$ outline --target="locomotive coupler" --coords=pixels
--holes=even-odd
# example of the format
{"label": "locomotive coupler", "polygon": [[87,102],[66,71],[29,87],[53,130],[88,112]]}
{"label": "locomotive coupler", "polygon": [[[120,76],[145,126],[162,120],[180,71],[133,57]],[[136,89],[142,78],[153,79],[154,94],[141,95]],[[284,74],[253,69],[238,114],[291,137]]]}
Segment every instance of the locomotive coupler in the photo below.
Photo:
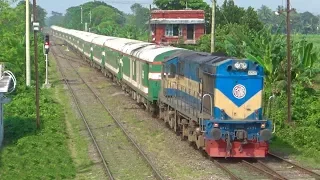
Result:
{"label": "locomotive coupler", "polygon": [[244,139],[241,143],[239,149],[238,149],[241,154],[243,151],[243,147],[245,144],[249,144],[248,143],[247,139]]}

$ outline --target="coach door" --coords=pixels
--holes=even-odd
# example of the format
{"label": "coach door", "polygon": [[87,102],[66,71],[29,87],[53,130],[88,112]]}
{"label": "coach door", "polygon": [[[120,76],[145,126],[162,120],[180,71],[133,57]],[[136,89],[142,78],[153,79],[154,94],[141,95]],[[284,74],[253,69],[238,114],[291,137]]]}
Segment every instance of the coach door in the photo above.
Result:
{"label": "coach door", "polygon": [[143,90],[142,81],[142,65],[141,61],[137,60],[139,61],[135,61],[136,65],[136,76],[137,88],[141,90],[141,91],[145,91]]}
{"label": "coach door", "polygon": [[[203,95],[208,94],[212,97],[212,106],[213,104],[213,95],[214,79],[212,75],[207,74],[203,73],[202,80],[202,88],[203,88],[202,92]],[[203,111],[208,113],[210,114],[213,107],[211,107],[210,97],[208,96],[206,96],[203,101],[203,107],[204,107]]]}

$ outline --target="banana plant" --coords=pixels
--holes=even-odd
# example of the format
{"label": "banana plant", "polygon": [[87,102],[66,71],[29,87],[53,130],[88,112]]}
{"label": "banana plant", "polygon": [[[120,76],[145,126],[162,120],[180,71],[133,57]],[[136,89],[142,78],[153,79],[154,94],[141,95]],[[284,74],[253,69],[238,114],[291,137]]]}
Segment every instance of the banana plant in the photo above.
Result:
{"label": "banana plant", "polygon": [[315,62],[320,60],[319,59],[319,54],[317,50],[313,49],[313,43],[309,43],[304,40],[299,41],[301,42],[296,43],[294,48],[293,49],[293,66],[292,70],[294,74],[294,79],[302,79],[310,84],[311,84],[311,78],[314,76],[318,69],[314,67]]}
{"label": "banana plant", "polygon": [[246,35],[240,31],[234,31],[230,36],[226,38],[225,44],[228,51],[233,52],[237,51],[240,49],[242,56],[246,58],[254,61],[260,64],[264,69],[266,76],[266,84],[269,85],[273,84],[274,85],[276,81],[279,81],[283,79],[280,72],[282,71],[283,63],[282,63],[285,58],[285,49],[284,51],[285,41],[284,36],[278,33],[272,35],[271,27],[267,27],[257,32],[252,32],[250,36]]}

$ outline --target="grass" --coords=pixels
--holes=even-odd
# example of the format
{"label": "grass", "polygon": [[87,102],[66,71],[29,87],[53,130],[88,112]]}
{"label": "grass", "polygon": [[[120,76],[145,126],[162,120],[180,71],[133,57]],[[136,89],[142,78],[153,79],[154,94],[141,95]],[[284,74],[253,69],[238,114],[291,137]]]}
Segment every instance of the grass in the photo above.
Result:
{"label": "grass", "polygon": [[[90,158],[88,144],[80,130],[84,130],[84,127],[76,117],[70,103],[70,99],[66,94],[63,85],[59,84],[59,76],[55,73],[50,73],[49,81],[53,83],[52,89],[41,89],[40,100],[40,111],[41,129],[36,129],[36,122],[34,94],[34,88],[22,91],[15,95],[10,103],[5,106],[5,136],[4,145],[0,152],[0,175],[1,179],[101,179],[100,175],[102,174]],[[56,65],[52,60],[49,72],[55,72]]]}
{"label": "grass", "polygon": [[[71,153],[71,156],[75,165],[76,171],[76,175],[75,179],[101,179],[104,177],[104,173],[101,167],[96,167],[95,162],[93,162],[89,156],[90,147],[89,149],[90,139],[88,133],[86,133],[86,128],[81,119],[79,115],[75,113],[74,104],[69,103],[72,102],[71,97],[67,95],[66,90],[64,84],[57,83],[62,76],[55,73],[56,74],[51,74],[51,82],[56,82],[52,84],[54,84],[55,96],[59,103],[63,106],[65,118],[67,133],[68,131],[68,139],[69,149]],[[51,71],[57,71],[57,65],[55,61],[53,61],[54,57],[53,56],[49,56],[50,59]]]}
{"label": "grass", "polygon": [[319,158],[320,152],[314,152],[316,151],[310,149],[302,150],[298,150],[295,148],[286,143],[279,138],[275,138],[270,145],[271,152],[273,152],[280,155],[284,155],[290,157],[288,158],[293,159],[305,167],[311,168],[314,169],[320,169],[320,156]]}
{"label": "grass", "polygon": [[[77,84],[72,87],[74,90],[77,97],[81,97],[79,101],[81,107],[94,136],[100,147],[103,155],[104,156],[113,175],[117,179],[154,179],[151,169],[149,168],[140,155],[135,149],[131,143],[126,138],[123,133],[114,123],[112,118],[105,110],[100,104],[97,100],[89,91],[84,84]],[[85,66],[76,68],[81,74],[81,75],[87,82],[92,80],[93,75],[94,71],[92,71],[91,67]],[[78,77],[73,72],[66,76],[73,79],[78,80]],[[66,53],[69,56],[75,56],[71,51]],[[100,82],[97,82],[100,88],[101,88]],[[84,177],[80,179],[88,179],[84,175]],[[81,128],[85,130],[85,127]],[[100,177],[95,179],[101,179]],[[95,174],[94,170],[92,173]]]}
{"label": "grass", "polygon": [[307,35],[297,34],[293,36],[293,40],[294,39],[298,40],[304,38],[302,37],[306,38],[307,41],[313,43],[314,43],[315,47],[320,48],[320,35],[312,35],[314,34]]}
{"label": "grass", "polygon": [[62,114],[63,106],[56,102],[54,98],[54,89],[42,90],[40,101],[41,107],[40,111],[41,117],[41,130],[36,129],[35,116],[34,93],[32,89],[25,92],[21,92],[13,98],[12,102],[5,107],[5,136],[4,147],[0,153],[0,178],[2,179],[71,179],[75,177],[76,171],[68,146],[67,140],[68,136],[66,132],[63,112]]}

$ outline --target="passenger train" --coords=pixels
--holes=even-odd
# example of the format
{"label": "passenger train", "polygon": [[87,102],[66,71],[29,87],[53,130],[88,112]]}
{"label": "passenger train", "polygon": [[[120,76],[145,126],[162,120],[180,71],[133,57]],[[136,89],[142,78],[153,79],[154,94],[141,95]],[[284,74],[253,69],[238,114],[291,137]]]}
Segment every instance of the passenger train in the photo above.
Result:
{"label": "passenger train", "polygon": [[92,33],[52,26],[51,33],[54,37],[65,41],[69,47],[76,51],[93,66],[100,69],[102,73],[118,83],[135,101],[144,105],[148,111],[153,112],[178,134],[184,139],[192,143],[199,149],[204,151],[211,157],[264,158],[268,152],[269,144],[272,134],[272,121],[263,116],[262,108],[264,76],[263,68],[258,63],[245,59],[239,59],[222,55],[199,52],[168,46],[162,46],[157,44],[122,38],[99,35]]}

